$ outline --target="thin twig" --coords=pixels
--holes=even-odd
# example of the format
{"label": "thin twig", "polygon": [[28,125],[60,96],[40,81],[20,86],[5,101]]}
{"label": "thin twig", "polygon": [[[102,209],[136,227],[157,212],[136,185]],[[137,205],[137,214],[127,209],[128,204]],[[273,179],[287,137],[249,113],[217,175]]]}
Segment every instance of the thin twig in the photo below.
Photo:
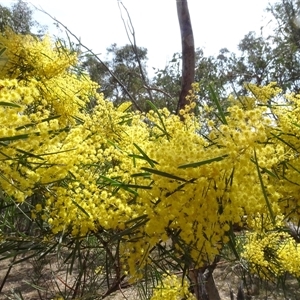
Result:
{"label": "thin twig", "polygon": [[[132,49],[134,53],[138,64],[141,77],[141,78],[144,83],[144,87],[147,91],[149,96],[150,101],[153,102],[153,98],[152,96],[151,89],[148,85],[144,71],[141,62],[140,58],[138,54],[138,49],[136,41],[135,32],[130,15],[127,9],[124,5],[122,1],[119,0],[118,3],[121,16],[128,39],[132,47]],[[121,6],[122,6],[126,13],[130,24],[126,24],[125,20],[122,13],[122,9]],[[131,39],[130,35],[131,34],[133,41]],[[128,31],[131,31],[129,35]]]}
{"label": "thin twig", "polygon": [[144,85],[144,88],[149,88],[151,90],[159,92],[172,99],[173,97],[168,93],[162,90],[157,87],[152,86],[148,86]]}
{"label": "thin twig", "polygon": [[119,285],[119,290],[122,295],[124,299],[128,300],[128,299],[125,295],[122,289],[121,285]]}

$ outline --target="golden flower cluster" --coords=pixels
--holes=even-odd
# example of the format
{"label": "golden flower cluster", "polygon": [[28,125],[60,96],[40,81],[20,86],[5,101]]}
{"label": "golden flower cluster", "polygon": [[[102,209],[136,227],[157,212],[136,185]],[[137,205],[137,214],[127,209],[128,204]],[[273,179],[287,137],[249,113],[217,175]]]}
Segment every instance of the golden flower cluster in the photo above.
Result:
{"label": "golden flower cluster", "polygon": [[182,280],[175,275],[163,274],[165,275],[162,281],[162,283],[157,286],[156,287],[154,291],[153,295],[150,300],[158,300],[162,299],[169,300],[178,300],[183,299],[192,300],[196,299],[194,295],[190,294],[188,282],[185,280],[182,284]]}
{"label": "golden flower cluster", "polygon": [[[3,54],[8,63],[0,71],[0,190],[17,201],[24,201],[41,187],[45,201],[37,204],[32,213],[33,218],[40,216],[50,225],[53,234],[68,232],[75,237],[83,237],[92,232],[113,231],[122,236],[121,253],[124,269],[133,279],[141,276],[142,267],[151,261],[151,249],[161,242],[171,238],[179,258],[188,253],[196,268],[212,261],[228,240],[228,233],[233,223],[242,223],[247,215],[248,226],[255,230],[252,216],[267,216],[270,231],[277,226],[275,216],[290,217],[299,222],[300,163],[299,154],[299,97],[295,95],[284,98],[285,106],[270,106],[271,101],[281,91],[272,84],[265,87],[250,87],[253,94],[248,96],[246,107],[234,101],[224,114],[222,126],[209,119],[204,127],[196,116],[186,114],[195,105],[193,101],[197,85],[190,94],[191,104],[183,111],[184,121],[166,109],[155,109],[146,114],[129,111],[128,102],[117,108],[96,92],[97,86],[84,74],[76,74],[72,67],[76,62],[75,54],[52,42],[47,37],[41,41],[29,36],[20,36],[8,31],[0,39],[0,46],[5,49]],[[252,254],[260,242],[255,236],[249,240],[255,247],[246,248],[245,257],[264,263],[260,253]],[[262,248],[273,238],[279,258],[286,263],[289,259],[281,248],[280,240],[271,234],[265,242],[261,241]],[[91,98],[98,103],[91,113],[85,107]],[[170,278],[168,283],[174,287],[177,280]],[[292,243],[287,239],[286,249],[294,247]],[[296,273],[293,268],[289,267],[290,272]]]}
{"label": "golden flower cluster", "polygon": [[288,273],[298,278],[300,277],[300,250],[299,246],[293,238],[287,232],[265,231],[260,233],[256,232],[247,234],[247,242],[244,246],[242,256],[248,263],[251,271],[259,275],[263,279],[274,280],[275,277],[283,276]]}

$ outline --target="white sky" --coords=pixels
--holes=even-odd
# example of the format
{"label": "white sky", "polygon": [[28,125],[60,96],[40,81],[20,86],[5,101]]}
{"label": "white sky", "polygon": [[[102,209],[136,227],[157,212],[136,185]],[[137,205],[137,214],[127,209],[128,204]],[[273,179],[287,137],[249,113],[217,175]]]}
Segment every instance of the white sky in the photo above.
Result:
{"label": "white sky", "polygon": [[[204,47],[205,55],[216,55],[220,49],[225,47],[234,52],[238,43],[249,31],[259,32],[261,26],[267,24],[265,9],[269,3],[275,0],[188,0],[196,47]],[[96,53],[101,53],[100,58],[105,59],[105,49],[114,42],[121,46],[129,42],[121,19],[117,0],[29,0],[27,1],[44,10],[67,26],[76,35],[81,38],[82,43],[90,48]],[[173,53],[181,51],[180,34],[176,9],[176,0],[122,0],[129,12],[136,32],[137,45],[148,48],[149,67],[158,67],[163,68],[172,57]],[[53,21],[47,16],[37,12],[34,17],[42,24],[48,25],[50,34],[56,34],[59,32],[51,25]],[[8,5],[14,1],[8,0],[0,1],[1,5]]]}

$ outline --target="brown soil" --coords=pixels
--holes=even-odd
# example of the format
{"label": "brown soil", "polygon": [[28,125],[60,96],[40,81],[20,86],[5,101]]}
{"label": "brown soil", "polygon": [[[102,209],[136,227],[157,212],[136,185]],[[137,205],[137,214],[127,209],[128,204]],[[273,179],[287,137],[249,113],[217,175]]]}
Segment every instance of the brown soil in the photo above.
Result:
{"label": "brown soil", "polygon": [[[28,260],[17,264],[12,267],[7,277],[0,296],[0,300],[18,300],[23,299],[28,300],[53,299],[56,291],[60,290],[66,292],[74,290],[75,275],[71,276],[67,274],[67,267],[55,263],[53,258],[47,261],[40,262]],[[235,300],[239,286],[243,285],[245,294],[245,299],[249,299],[253,300],[258,299],[279,299],[300,300],[300,291],[297,290],[299,286],[297,282],[291,280],[287,280],[286,295],[278,288],[273,284],[260,283],[257,279],[252,279],[252,284],[248,275],[246,285],[241,282],[241,271],[240,266],[233,266],[221,261],[214,273],[214,277],[222,300],[230,300],[230,290],[232,290]],[[126,299],[130,300],[141,299],[137,288],[129,287],[123,288],[109,296],[105,299],[116,300]],[[9,269],[10,260],[1,260],[0,263],[0,286],[5,278]],[[100,299],[99,297],[90,295],[87,299]]]}

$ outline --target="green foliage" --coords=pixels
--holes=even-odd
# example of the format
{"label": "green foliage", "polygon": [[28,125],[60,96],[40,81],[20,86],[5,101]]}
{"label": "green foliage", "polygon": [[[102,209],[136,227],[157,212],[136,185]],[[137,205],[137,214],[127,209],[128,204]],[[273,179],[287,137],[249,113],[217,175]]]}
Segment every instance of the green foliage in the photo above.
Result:
{"label": "green foliage", "polygon": [[270,20],[266,26],[266,30],[270,31],[269,26],[272,28],[272,33],[265,37],[263,26],[260,34],[250,32],[243,37],[238,46],[239,52],[238,54],[227,52],[225,56],[222,52],[217,58],[220,62],[219,67],[222,72],[225,85],[231,87],[237,95],[245,94],[244,83],[248,82],[259,85],[264,85],[273,82],[277,82],[284,92],[298,92],[300,89],[300,69],[299,56],[300,46],[299,42],[300,32],[300,26],[299,19],[300,9],[298,0],[282,0],[268,6],[267,12],[269,12]]}
{"label": "green foliage", "polygon": [[[99,83],[100,87],[99,92],[103,93],[106,98],[111,100],[117,105],[125,101],[130,100],[126,92],[120,86],[116,78],[124,84],[131,95],[141,107],[145,108],[146,104],[145,105],[146,100],[149,100],[149,96],[146,88],[145,87],[148,83],[148,77],[145,83],[141,75],[141,70],[137,60],[139,60],[141,64],[143,74],[147,74],[146,68],[147,56],[147,49],[141,47],[137,47],[135,52],[131,45],[127,45],[120,47],[114,44],[107,48],[107,60],[102,64],[92,56],[87,56],[82,63],[83,68],[87,70],[93,81]],[[111,76],[111,72],[113,73],[115,77]]]}
{"label": "green foliage", "polygon": [[28,3],[21,0],[17,0],[19,1],[15,3],[10,8],[0,5],[0,32],[4,31],[6,27],[10,27],[14,32],[22,34],[32,34],[35,30],[38,36],[42,35],[45,31],[45,27],[42,27],[38,22],[33,19],[33,10],[29,7]]}

